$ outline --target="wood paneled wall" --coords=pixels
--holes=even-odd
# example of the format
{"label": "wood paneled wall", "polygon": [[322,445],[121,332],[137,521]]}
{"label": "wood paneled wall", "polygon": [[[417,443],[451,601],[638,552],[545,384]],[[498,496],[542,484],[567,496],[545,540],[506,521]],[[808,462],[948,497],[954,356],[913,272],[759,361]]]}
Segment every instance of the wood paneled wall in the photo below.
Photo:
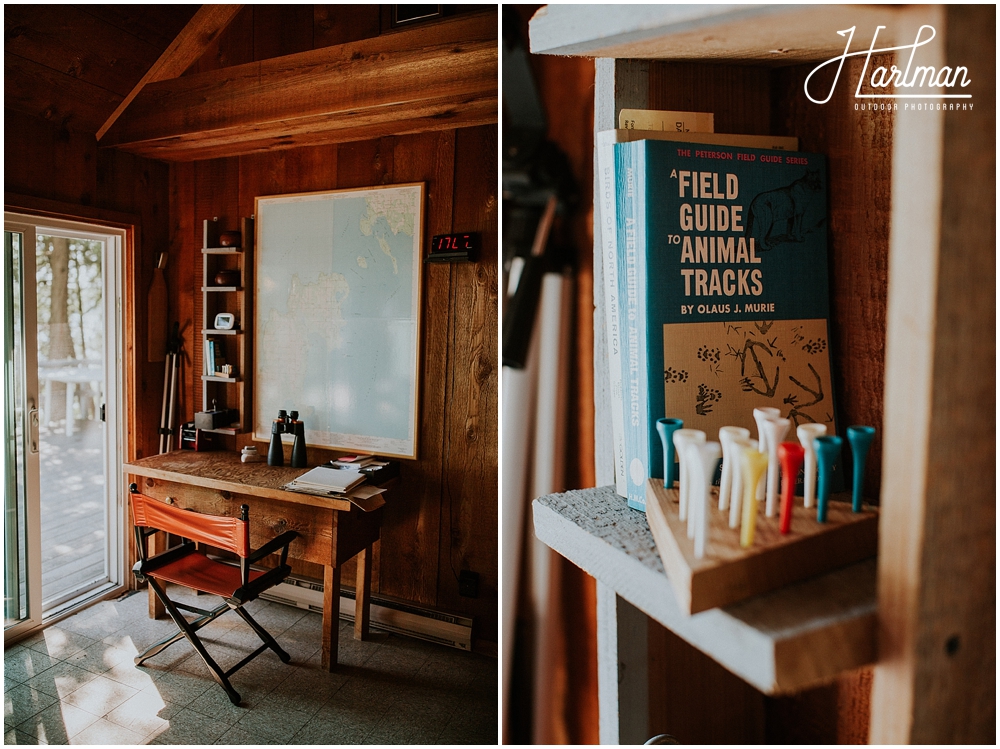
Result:
{"label": "wood paneled wall", "polygon": [[[426,183],[425,236],[454,231],[480,231],[484,245],[477,263],[427,265],[423,269],[422,352],[420,380],[419,460],[402,462],[402,482],[386,508],[382,542],[374,557],[374,592],[476,618],[476,638],[496,643],[498,610],[497,363],[497,127],[485,126],[172,165],[169,170],[170,322],[179,321],[188,355],[184,369],[181,415],[186,422],[201,408],[198,357],[191,356],[199,346],[202,220],[218,216],[221,229],[238,229],[240,217],[252,215],[256,196],[415,182]],[[480,597],[473,599],[458,596],[458,574],[463,569],[480,573]],[[297,572],[321,579],[321,570],[303,562]]]}
{"label": "wood paneled wall", "polygon": [[[157,252],[166,249],[168,238],[168,168],[166,164],[120,152],[98,149],[94,135],[78,134],[48,121],[5,109],[5,192],[57,202],[58,212],[70,217],[99,219],[106,210],[128,214],[138,223],[131,259],[136,273],[134,282],[140,291],[134,324],[138,331],[146,331],[145,293],[151,283]],[[146,363],[144,334],[136,339],[134,356],[137,366],[128,372],[134,377],[133,402],[127,405],[137,412],[136,429],[130,431],[127,459],[156,453],[163,377],[163,363]],[[132,352],[125,352],[127,360]]]}

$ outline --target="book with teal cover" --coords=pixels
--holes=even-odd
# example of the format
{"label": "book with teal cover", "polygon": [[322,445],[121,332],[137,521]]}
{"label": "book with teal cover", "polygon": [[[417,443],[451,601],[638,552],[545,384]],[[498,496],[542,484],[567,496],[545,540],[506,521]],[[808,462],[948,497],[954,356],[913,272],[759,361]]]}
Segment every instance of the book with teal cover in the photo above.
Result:
{"label": "book with teal cover", "polygon": [[829,434],[836,434],[828,336],[827,179],[825,158],[819,154],[649,140],[615,144],[619,298],[623,347],[622,378],[629,507],[645,510],[645,479],[664,476],[662,448],[654,423],[664,416],[684,419],[685,427],[703,430],[713,442],[721,425],[744,426],[757,436],[752,410],[760,406],[774,406],[793,423],[784,441],[795,441],[795,426],[808,422],[826,423]]}

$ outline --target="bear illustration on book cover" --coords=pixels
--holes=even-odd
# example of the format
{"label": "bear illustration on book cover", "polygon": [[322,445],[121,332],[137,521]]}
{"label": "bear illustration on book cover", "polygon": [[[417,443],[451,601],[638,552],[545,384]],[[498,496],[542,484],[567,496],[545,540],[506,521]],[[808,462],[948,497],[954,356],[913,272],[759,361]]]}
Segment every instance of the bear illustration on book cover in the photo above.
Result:
{"label": "bear illustration on book cover", "polygon": [[829,305],[826,222],[826,159],[818,154],[641,140],[616,145],[621,323],[626,354],[622,364],[626,449],[629,465],[628,505],[644,510],[645,478],[664,476],[662,449],[654,426],[658,417],[682,418],[686,427],[705,431],[709,440],[716,440],[720,426],[746,426],[756,438],[753,408],[775,406],[793,423],[787,440],[794,441],[794,427],[807,422],[826,424],[829,434],[836,434],[828,329]]}

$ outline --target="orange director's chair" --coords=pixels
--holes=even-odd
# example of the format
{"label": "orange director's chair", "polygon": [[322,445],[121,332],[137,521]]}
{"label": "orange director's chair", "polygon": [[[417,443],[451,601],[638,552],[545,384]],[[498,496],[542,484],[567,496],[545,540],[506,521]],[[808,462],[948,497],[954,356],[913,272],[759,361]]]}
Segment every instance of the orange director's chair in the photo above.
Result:
{"label": "orange director's chair", "polygon": [[[234,705],[238,705],[241,698],[229,681],[230,676],[268,648],[274,651],[283,662],[289,663],[290,657],[267,632],[242,607],[286,578],[292,570],[286,563],[289,545],[299,535],[294,531],[286,531],[254,552],[250,551],[248,505],[242,505],[240,519],[204,514],[171,506],[141,494],[133,482],[130,487],[136,544],[140,559],[132,569],[139,582],[147,581],[180,629],[178,633],[152,646],[133,660],[137,666],[184,637],[194,646]],[[240,615],[265,644],[224,673],[206,649],[195,632],[230,609]],[[174,583],[198,591],[222,597],[224,604],[210,611],[172,601],[166,594],[166,583]],[[147,555],[146,538],[160,531],[182,536],[182,543],[152,557]],[[239,568],[211,559],[195,546],[195,541],[239,555]],[[265,571],[251,570],[250,564],[280,550],[279,567]],[[199,614],[198,618],[188,622],[180,609]]]}

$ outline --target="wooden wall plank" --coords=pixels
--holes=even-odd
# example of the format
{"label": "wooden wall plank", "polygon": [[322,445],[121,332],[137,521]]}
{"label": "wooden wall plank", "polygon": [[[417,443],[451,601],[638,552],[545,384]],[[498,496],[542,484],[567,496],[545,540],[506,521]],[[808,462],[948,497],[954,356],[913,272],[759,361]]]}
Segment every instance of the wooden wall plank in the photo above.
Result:
{"label": "wooden wall plank", "polygon": [[159,55],[162,49],[122,31],[80,8],[56,5],[12,5],[5,7],[5,51],[122,96],[128,93]]}
{"label": "wooden wall plank", "polygon": [[[483,627],[477,635],[495,642],[497,635],[498,564],[494,548],[498,518],[498,469],[496,439],[498,431],[497,395],[499,378],[496,321],[498,317],[498,274],[497,262],[498,208],[496,161],[497,144],[495,127],[459,129],[455,137],[455,162],[459,167],[455,174],[453,231],[481,231],[483,247],[477,262],[452,264],[448,386],[443,455],[442,537],[438,587],[440,605],[475,610]],[[479,573],[480,587],[479,599],[461,601],[458,594],[458,575],[462,569]],[[474,170],[460,167],[473,164],[480,166]]]}
{"label": "wooden wall plank", "polygon": [[668,630],[660,626],[649,626],[648,632],[649,673],[669,673],[670,679],[651,679],[649,694],[649,736],[668,733],[684,744],[755,744],[764,742],[764,695]]}
{"label": "wooden wall plank", "polygon": [[48,121],[78,133],[95,133],[107,116],[121,102],[122,96],[75,77],[61,73],[53,69],[5,51],[5,107]]}
{"label": "wooden wall plank", "polygon": [[200,7],[196,5],[161,5],[157,4],[125,5],[106,4],[108,5],[85,5],[77,7],[89,14],[113,26],[119,30],[161,50],[166,48]]}
{"label": "wooden wall plank", "polygon": [[[799,136],[801,150],[821,153],[827,156],[829,180],[830,328],[836,415],[842,433],[848,425],[860,424],[876,426],[876,434],[869,454],[865,479],[865,498],[877,505],[881,480],[883,407],[888,275],[888,251],[891,199],[891,167],[893,116],[892,111],[854,111],[853,98],[864,62],[860,60],[849,60],[831,101],[822,107],[810,104],[802,95],[804,80],[814,66],[796,66],[775,71],[774,134]],[[891,64],[876,55],[869,65]]]}
{"label": "wooden wall plank", "polygon": [[769,70],[763,67],[693,63],[671,63],[651,61],[649,65],[649,107],[653,109],[715,112],[715,131],[721,133],[770,134],[771,111]]}
{"label": "wooden wall plank", "polygon": [[378,36],[380,31],[380,14],[378,5],[323,4],[325,5],[314,5],[314,19],[313,40],[315,48],[335,45]]}
{"label": "wooden wall plank", "polygon": [[48,199],[89,206],[95,204],[97,148],[93,135],[77,133],[51,122],[5,108],[4,166],[6,190]]}
{"label": "wooden wall plank", "polygon": [[313,6],[285,4],[274,5],[263,4],[253,6],[254,17],[253,32],[253,60],[260,60],[307,51],[313,49]]}
{"label": "wooden wall plank", "polygon": [[337,179],[337,187],[341,189],[377,185],[391,184],[393,171],[394,139],[390,138],[361,141],[347,144],[338,148]]}
{"label": "wooden wall plank", "polygon": [[[129,394],[128,407],[139,414],[134,430],[129,435],[134,450],[129,459],[155,454],[158,450],[158,436],[157,432],[162,395],[163,363],[148,363],[146,353],[146,294],[152,280],[156,254],[166,246],[168,231],[169,205],[167,165],[124,153],[99,153],[97,165],[97,203],[103,207],[137,214],[141,221],[133,253],[135,273],[135,320],[125,322],[135,325],[137,382],[124,384]],[[157,415],[150,419],[151,411]]]}
{"label": "wooden wall plank", "polygon": [[178,389],[178,423],[189,421],[195,411],[200,409],[200,391],[195,391],[191,384],[191,374],[196,371],[194,358],[199,346],[200,319],[195,314],[196,298],[200,297],[201,259],[196,251],[200,245],[201,231],[193,209],[195,202],[195,168],[193,164],[177,164],[170,167],[170,232],[168,261],[166,271],[169,299],[169,325],[177,321],[182,341],[182,352],[180,380],[185,386]]}

